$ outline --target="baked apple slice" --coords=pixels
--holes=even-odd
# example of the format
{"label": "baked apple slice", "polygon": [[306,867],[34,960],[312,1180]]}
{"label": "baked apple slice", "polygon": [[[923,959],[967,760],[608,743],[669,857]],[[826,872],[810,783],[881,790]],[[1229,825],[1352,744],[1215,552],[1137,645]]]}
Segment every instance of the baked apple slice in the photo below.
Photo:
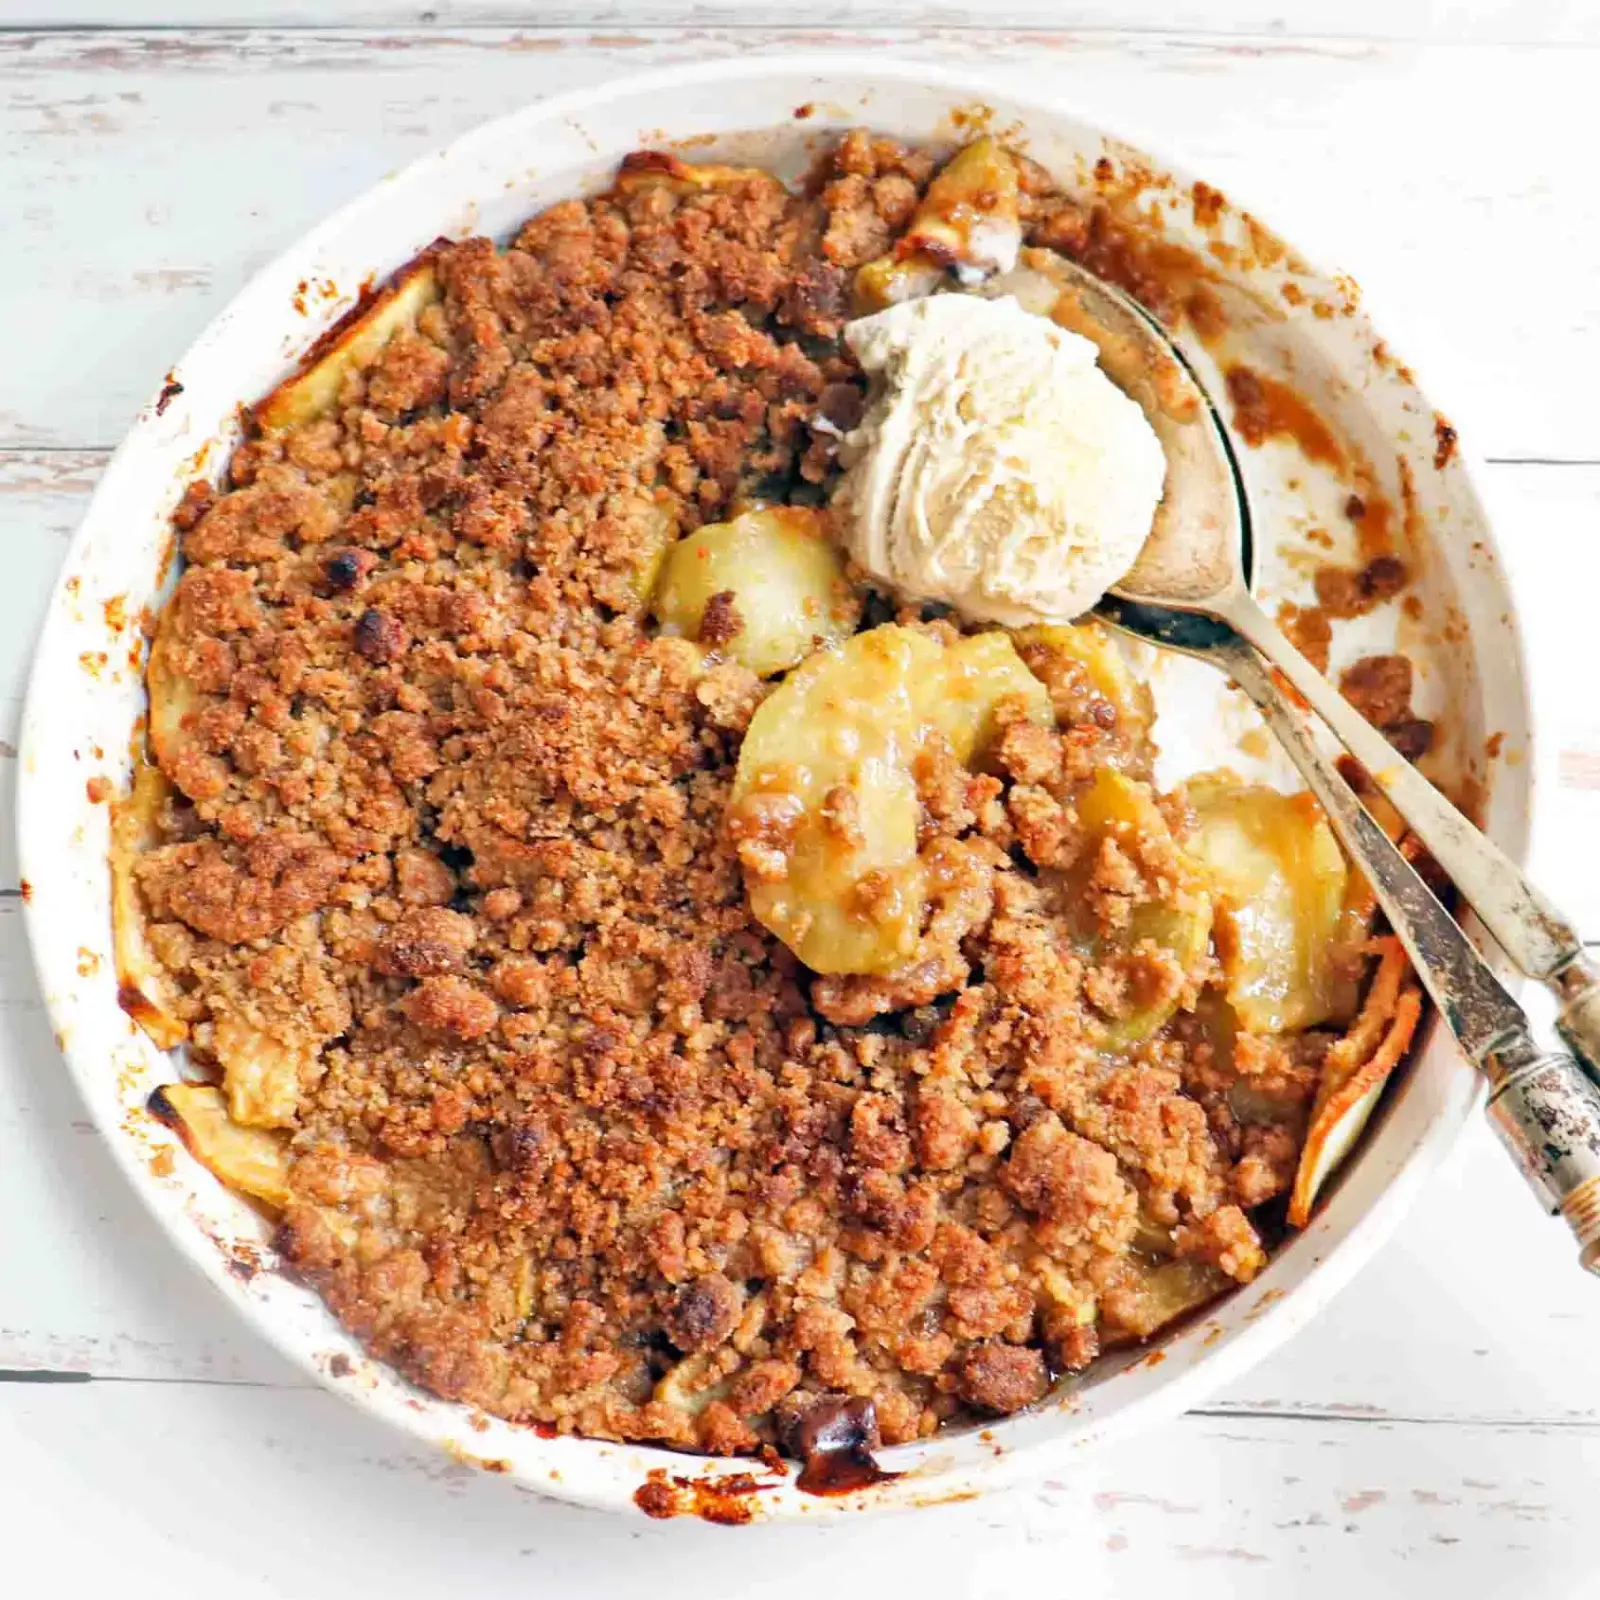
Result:
{"label": "baked apple slice", "polygon": [[422,311],[442,296],[431,256],[425,254],[406,267],[369,301],[335,324],[314,345],[300,371],[284,381],[253,410],[254,420],[268,433],[290,429],[328,415],[336,409],[347,375],[371,365],[396,332],[413,327]]}
{"label": "baked apple slice", "polygon": [[1000,702],[1013,696],[1025,715],[1049,723],[1049,698],[1002,633],[980,634],[946,645],[927,633],[889,623],[817,652],[802,663],[758,709],[745,736],[729,807],[728,828],[741,856],[751,905],[757,918],[817,973],[888,973],[916,951],[927,893],[917,837],[920,807],[912,763],[931,737],[942,737],[963,764],[976,761],[992,734]]}

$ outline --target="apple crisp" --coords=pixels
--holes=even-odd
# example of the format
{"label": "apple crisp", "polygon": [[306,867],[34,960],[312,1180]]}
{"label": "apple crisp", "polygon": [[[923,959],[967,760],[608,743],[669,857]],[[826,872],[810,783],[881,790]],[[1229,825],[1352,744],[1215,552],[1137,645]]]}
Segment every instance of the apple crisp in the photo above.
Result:
{"label": "apple crisp", "polygon": [[[500,248],[484,237],[436,244],[260,408],[221,485],[191,487],[177,515],[184,569],[152,646],[149,759],[118,819],[119,952],[129,1006],[208,1077],[159,1093],[198,1156],[272,1211],[281,1256],[370,1352],[437,1394],[560,1431],[724,1453],[790,1447],[847,1404],[873,1442],[911,1441],[955,1417],[1007,1413],[1260,1270],[1282,1223],[1332,1051],[1343,1089],[1395,1044],[1411,992],[1393,955],[1369,944],[1370,903],[1310,803],[1216,778],[1167,796],[1151,788],[1151,700],[1095,626],[968,633],[932,609],[896,608],[863,585],[834,543],[827,502],[866,387],[840,336],[852,314],[989,268],[1019,245],[1082,251],[1095,220],[1031,165],[982,140],[935,175],[931,154],[851,132],[796,193],[765,172],[631,157],[606,193],[549,207]],[[1386,982],[1361,1001],[1375,953]]]}

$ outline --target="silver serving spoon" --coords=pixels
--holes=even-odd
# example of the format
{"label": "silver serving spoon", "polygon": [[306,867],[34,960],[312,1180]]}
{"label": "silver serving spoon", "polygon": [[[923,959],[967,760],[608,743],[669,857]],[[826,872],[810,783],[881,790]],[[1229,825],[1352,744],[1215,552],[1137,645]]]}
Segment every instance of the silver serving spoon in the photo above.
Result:
{"label": "silver serving spoon", "polygon": [[[1279,630],[1249,593],[1249,506],[1228,439],[1207,395],[1163,330],[1136,302],[1068,261],[1050,273],[1063,292],[1053,314],[1098,344],[1103,368],[1145,409],[1167,453],[1168,472],[1163,500],[1139,562],[1096,610],[1105,621],[1134,635],[1216,664],[1255,701],[1327,814],[1346,851],[1364,872],[1430,996],[1470,1061],[1490,1078],[1490,1118],[1544,1205],[1565,1215],[1578,1239],[1585,1268],[1600,1274],[1600,981],[1571,925],[1522,873],[1361,717]],[[1266,664],[1276,667],[1368,772],[1517,967],[1554,990],[1563,1006],[1557,1026],[1577,1057],[1538,1048],[1524,1013],[1314,740],[1304,718]]]}

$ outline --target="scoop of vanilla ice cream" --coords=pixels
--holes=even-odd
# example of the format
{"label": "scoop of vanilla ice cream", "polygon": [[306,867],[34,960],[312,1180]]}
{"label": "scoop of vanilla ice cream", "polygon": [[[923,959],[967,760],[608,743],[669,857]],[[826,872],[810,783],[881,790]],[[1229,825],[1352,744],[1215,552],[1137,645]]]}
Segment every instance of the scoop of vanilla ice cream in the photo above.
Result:
{"label": "scoop of vanilla ice cream", "polygon": [[1164,487],[1165,461],[1160,441],[1138,405],[1098,369],[1095,345],[1008,299],[946,294],[904,303],[847,325],[845,339],[874,384],[865,415],[841,447],[846,472],[837,496],[851,553],[860,564],[906,599],[944,601],[968,619],[1013,627],[1080,616],[1132,567],[1147,536]]}

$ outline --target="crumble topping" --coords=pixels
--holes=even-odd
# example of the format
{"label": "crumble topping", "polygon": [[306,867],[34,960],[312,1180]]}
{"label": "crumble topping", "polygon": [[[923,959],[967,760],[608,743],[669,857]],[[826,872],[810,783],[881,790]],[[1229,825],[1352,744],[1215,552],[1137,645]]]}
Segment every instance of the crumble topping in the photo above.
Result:
{"label": "crumble topping", "polygon": [[[772,685],[714,652],[744,626],[731,593],[712,597],[698,643],[652,630],[646,602],[666,541],[764,499],[817,505],[831,488],[838,435],[860,417],[863,381],[840,341],[855,269],[892,249],[934,170],[929,155],[852,132],[797,195],[759,172],[708,189],[674,184],[660,160],[630,162],[610,193],[549,208],[500,249],[482,238],[433,248],[439,298],[344,383],[335,414],[251,438],[235,454],[226,491],[195,488],[178,516],[186,568],[172,605],[166,664],[190,695],[185,736],[160,762],[176,790],[136,871],[154,951],[183,990],[176,1004],[201,1059],[268,1053],[287,1083],[292,1164],[278,1240],[284,1257],[373,1353],[438,1394],[567,1431],[729,1453],[788,1443],[847,1413],[860,1436],[897,1444],[964,1413],[1006,1413],[1041,1400],[1052,1380],[1260,1269],[1265,1250],[1250,1212],[1287,1192],[1329,1035],[1222,1043],[1210,1013],[1189,1008],[1129,1051],[1105,1049],[1108,1025],[1194,990],[1197,977],[1156,940],[1115,941],[1182,880],[1166,830],[1094,840],[1077,813],[1083,788],[1104,767],[1148,775],[1147,731],[1047,648],[1027,647],[1058,724],[1011,720],[976,773],[934,742],[917,760],[918,848],[938,874],[916,962],[892,974],[813,977],[750,913],[743,872],[772,842],[729,830],[726,814],[743,732]],[[1019,206],[1029,242],[1081,249],[1090,223],[1025,163]],[[846,791],[827,812],[841,838],[859,826]],[[907,609],[901,625],[954,639],[952,626]],[[1271,1122],[1242,1113],[1239,1084],[1274,1108]],[[1069,903],[1090,920],[1086,940],[1063,936]]]}

